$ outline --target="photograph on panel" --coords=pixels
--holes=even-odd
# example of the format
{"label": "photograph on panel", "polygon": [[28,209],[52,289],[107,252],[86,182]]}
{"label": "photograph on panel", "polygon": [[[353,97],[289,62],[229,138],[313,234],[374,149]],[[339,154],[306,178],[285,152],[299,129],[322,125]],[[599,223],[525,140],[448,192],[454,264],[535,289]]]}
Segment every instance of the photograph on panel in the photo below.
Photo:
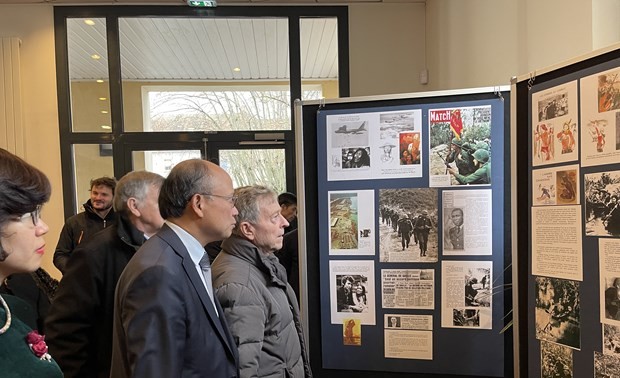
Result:
{"label": "photograph on panel", "polygon": [[536,338],[540,340],[550,341],[556,343],[572,348],[577,349],[581,349],[580,338],[580,310],[579,281],[574,281],[554,278],[542,277],[536,277],[535,285],[536,295],[535,320],[536,330]]}
{"label": "photograph on panel", "polygon": [[396,314],[384,314],[384,358],[391,358],[410,359],[433,360],[433,348],[432,315],[418,315]]}
{"label": "photograph on panel", "polygon": [[328,165],[328,180],[353,180],[370,178],[371,161],[370,158],[371,152],[369,127],[375,118],[370,114],[352,114],[327,116],[327,144],[326,148]]}
{"label": "photograph on panel", "polygon": [[585,218],[586,222],[585,227],[586,236],[605,236],[620,237],[620,209],[619,205],[620,191],[620,171],[611,171],[607,172],[599,172],[584,175],[585,205]]}
{"label": "photograph on panel", "polygon": [[606,238],[600,238],[598,241],[599,272],[598,272],[600,283],[599,295],[600,311],[600,319],[601,323],[609,324],[620,327],[620,239]]}
{"label": "photograph on panel", "polygon": [[442,268],[441,301],[442,309],[441,321],[444,328],[459,328],[492,329],[492,315],[491,311],[493,295],[492,266],[492,261],[442,261]]}
{"label": "photograph on panel", "polygon": [[431,187],[440,187],[464,185],[491,185],[491,105],[487,106],[445,109],[429,109],[430,150],[429,155],[429,181]]}
{"label": "photograph on panel", "polygon": [[360,320],[361,324],[368,325],[375,325],[375,294],[374,261],[364,260],[346,260],[339,261],[333,260],[329,262],[330,280],[330,302],[331,320],[332,324],[343,324],[344,319],[349,319],[355,314],[356,319]]}
{"label": "photograph on panel", "polygon": [[379,234],[380,262],[438,262],[438,190],[429,188],[404,188],[402,189],[380,189],[379,194],[379,207],[380,221]]}
{"label": "photograph on panel", "polygon": [[422,166],[423,158],[421,149],[422,145],[422,112],[418,109],[411,109],[411,110],[388,112],[382,112],[379,116],[379,129],[378,138],[371,134],[371,145],[377,146],[377,156],[380,157],[376,165],[380,169],[375,171],[375,178],[397,178],[418,177],[422,177]]}
{"label": "photograph on panel", "polygon": [[578,160],[578,145],[577,140],[578,134],[577,81],[572,81],[558,86],[542,90],[532,94],[532,165],[536,166]]}
{"label": "photograph on panel", "polygon": [[329,251],[330,255],[375,255],[375,238],[374,233],[375,221],[374,190],[362,190],[360,191],[334,191],[328,192],[329,200]]}
{"label": "photograph on panel", "polygon": [[420,148],[423,139],[422,126],[422,114],[420,109],[412,109],[389,112],[376,112],[327,115],[326,120],[326,149],[328,165],[327,177],[329,181],[372,179],[408,178],[422,177],[422,166],[423,158]]}
{"label": "photograph on panel", "polygon": [[620,157],[620,69],[615,68],[607,71],[597,73],[580,79],[581,123],[582,127],[581,138],[581,166],[591,166],[616,163]]}
{"label": "photograph on panel", "polygon": [[558,205],[566,205],[579,204],[580,200],[579,167],[577,164],[572,164],[553,168],[539,169],[532,170],[532,206]]}
{"label": "photograph on panel", "polygon": [[594,351],[594,378],[605,378],[620,377],[620,358],[614,355],[606,354]]}
{"label": "photograph on panel", "polygon": [[443,255],[492,255],[492,192],[489,188],[481,190],[443,190],[442,196],[443,220],[442,224],[443,236]]}
{"label": "photograph on panel", "polygon": [[573,350],[558,344],[541,341],[541,378],[573,378]]}
{"label": "photograph on panel", "polygon": [[[435,279],[434,269],[381,269],[381,284],[382,306],[385,310],[387,308],[394,309],[423,309],[430,310],[434,309]],[[397,323],[402,320],[397,318]]]}
{"label": "photograph on panel", "polygon": [[620,357],[620,327],[615,325],[607,324],[602,324],[602,328],[603,336],[602,334],[603,346],[603,353]]}
{"label": "photograph on panel", "polygon": [[359,319],[349,318],[343,320],[343,345],[354,346],[358,346],[362,345],[361,328],[361,323]]}

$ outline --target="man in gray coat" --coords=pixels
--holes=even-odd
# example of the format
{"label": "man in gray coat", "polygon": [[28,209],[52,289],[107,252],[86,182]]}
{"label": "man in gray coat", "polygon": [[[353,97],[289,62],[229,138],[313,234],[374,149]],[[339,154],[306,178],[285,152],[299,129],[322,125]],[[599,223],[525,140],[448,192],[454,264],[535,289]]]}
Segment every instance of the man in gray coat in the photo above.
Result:
{"label": "man in gray coat", "polygon": [[274,191],[262,186],[239,187],[235,192],[237,208],[239,212],[232,236],[223,242],[221,251],[212,266],[214,288],[239,351],[240,377],[287,377],[300,378],[312,376],[308,360],[299,317],[299,309],[295,295],[291,287],[287,282],[286,271],[273,253],[282,247],[284,228],[289,224],[281,214],[281,209]]}

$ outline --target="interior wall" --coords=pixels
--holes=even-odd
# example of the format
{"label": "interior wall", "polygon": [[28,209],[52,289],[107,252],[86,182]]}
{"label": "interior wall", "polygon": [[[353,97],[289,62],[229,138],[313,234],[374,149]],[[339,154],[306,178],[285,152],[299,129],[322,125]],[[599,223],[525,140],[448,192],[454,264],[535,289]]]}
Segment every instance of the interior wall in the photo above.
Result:
{"label": "interior wall", "polygon": [[0,5],[0,35],[18,37],[22,40],[21,51],[23,124],[25,136],[25,159],[46,173],[51,182],[52,188],[51,200],[43,209],[42,217],[49,227],[49,233],[45,236],[46,248],[42,266],[57,278],[60,274],[52,264],[53,254],[63,222],[63,208],[59,140],[58,108],[57,101],[53,22],[53,9],[51,5]]}
{"label": "interior wall", "polygon": [[433,0],[427,2],[427,49],[429,72],[429,89],[438,90],[509,85],[511,76],[517,75],[518,57],[517,51],[518,37],[517,0]]}
{"label": "interior wall", "polygon": [[366,96],[416,92],[429,90],[426,85],[420,84],[419,77],[420,71],[426,68],[426,50],[425,3],[375,3],[371,4],[349,4],[350,72],[350,96]]}

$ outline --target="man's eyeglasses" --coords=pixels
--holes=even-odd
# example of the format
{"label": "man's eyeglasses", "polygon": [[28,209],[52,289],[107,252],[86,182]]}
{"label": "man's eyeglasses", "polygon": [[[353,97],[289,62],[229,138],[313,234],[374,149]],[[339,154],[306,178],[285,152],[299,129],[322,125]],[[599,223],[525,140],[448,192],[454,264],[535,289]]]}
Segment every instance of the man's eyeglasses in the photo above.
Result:
{"label": "man's eyeglasses", "polygon": [[34,226],[36,227],[38,223],[41,219],[41,215],[42,205],[37,205],[34,211],[27,213],[26,213],[19,217],[19,220],[22,221],[26,219],[31,218],[32,221]]}
{"label": "man's eyeglasses", "polygon": [[238,197],[234,195],[228,196],[220,195],[209,193],[200,193],[198,194],[209,196],[220,198],[225,200],[234,206],[236,202],[237,198]]}

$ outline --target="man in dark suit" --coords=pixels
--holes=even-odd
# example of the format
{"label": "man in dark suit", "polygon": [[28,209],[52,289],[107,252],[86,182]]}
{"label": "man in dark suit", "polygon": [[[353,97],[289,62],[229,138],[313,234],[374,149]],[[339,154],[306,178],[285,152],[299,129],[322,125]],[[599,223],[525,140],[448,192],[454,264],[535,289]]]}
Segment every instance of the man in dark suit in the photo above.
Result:
{"label": "man in dark suit", "polygon": [[112,364],[111,377],[238,377],[238,352],[230,333],[220,304],[213,295],[208,258],[203,247],[208,243],[229,237],[236,222],[237,210],[234,205],[232,181],[228,174],[215,164],[197,158],[179,163],[173,168],[162,186],[159,198],[160,213],[167,221],[159,232],[142,245],[129,263],[119,279],[115,299]]}

